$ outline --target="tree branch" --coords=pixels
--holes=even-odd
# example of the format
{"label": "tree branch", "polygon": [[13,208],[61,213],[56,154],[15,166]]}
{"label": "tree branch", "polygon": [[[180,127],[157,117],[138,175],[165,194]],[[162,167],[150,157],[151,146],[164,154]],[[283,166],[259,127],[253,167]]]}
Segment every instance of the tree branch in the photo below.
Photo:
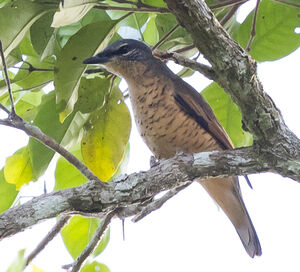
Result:
{"label": "tree branch", "polygon": [[157,7],[153,7],[149,8],[145,7],[144,8],[124,7],[119,6],[103,5],[97,5],[93,8],[104,10],[114,10],[125,11],[136,12],[147,13],[151,12],[158,13],[170,13],[170,12],[167,8]]}
{"label": "tree branch", "polygon": [[205,152],[192,155],[178,155],[173,158],[167,160],[163,160],[155,167],[146,172],[136,173],[117,179],[110,183],[104,183],[95,181],[91,181],[79,187],[54,192],[37,197],[17,207],[11,208],[0,215],[0,239],[13,235],[46,219],[52,218],[60,214],[83,214],[86,216],[102,216],[117,208],[120,209],[119,216],[123,218],[129,216],[139,214],[143,209],[145,200],[153,197],[160,192],[172,189],[184,185],[197,178],[205,179],[214,177],[244,175],[269,171],[273,172],[286,173],[288,177],[292,178],[296,180],[300,180],[300,167],[297,162],[291,163],[280,150],[274,150],[278,152],[279,161],[268,160],[264,156],[260,156],[259,150],[254,147],[247,147],[247,148],[225,151],[219,151]]}
{"label": "tree branch", "polygon": [[57,234],[64,226],[68,221],[70,218],[70,216],[62,216],[57,222],[53,228],[50,231],[38,245],[28,256],[26,259],[26,266],[42,251],[45,247]]}
{"label": "tree branch", "polygon": [[11,115],[6,119],[0,119],[0,125],[3,125],[16,128],[24,131],[27,135],[32,137],[41,142],[41,143],[55,151],[64,157],[68,161],[72,164],[84,175],[89,179],[99,180],[91,171],[89,168],[88,168],[72,154],[59,144],[52,138],[45,134],[36,126],[24,121],[22,118],[15,114],[16,115]]}
{"label": "tree branch", "polygon": [[116,213],[115,209],[105,215],[102,219],[100,226],[98,227],[93,236],[88,244],[81,253],[76,259],[73,264],[71,264],[72,269],[71,272],[75,272],[79,271],[81,267],[84,262],[95,249],[100,241],[105,231],[108,227],[113,217]]}
{"label": "tree branch", "polygon": [[178,64],[183,65],[181,66],[187,67],[199,72],[208,78],[212,80],[217,80],[216,75],[211,67],[208,66],[197,62],[197,61],[186,58],[182,55],[175,52],[161,51],[160,51],[156,49],[153,53],[155,57],[156,57],[162,60],[171,60]]}

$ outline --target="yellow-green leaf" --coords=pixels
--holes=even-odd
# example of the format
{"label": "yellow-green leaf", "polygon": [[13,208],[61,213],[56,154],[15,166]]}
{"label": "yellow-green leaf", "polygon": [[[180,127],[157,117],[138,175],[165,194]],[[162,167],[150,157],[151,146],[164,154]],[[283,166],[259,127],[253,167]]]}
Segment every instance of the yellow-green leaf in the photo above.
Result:
{"label": "yellow-green leaf", "polygon": [[124,104],[122,93],[117,88],[113,88],[112,92],[103,107],[93,112],[84,127],[84,133],[81,145],[83,159],[85,163],[93,172],[96,175],[103,181],[108,181],[116,171],[124,155],[129,136],[131,124],[129,111],[125,103]]}
{"label": "yellow-green leaf", "polygon": [[91,262],[93,263],[88,263],[83,266],[80,271],[81,272],[93,272],[97,271],[102,272],[110,272],[109,268],[105,265],[97,262],[95,261]]}
{"label": "yellow-green leaf", "polygon": [[14,185],[10,184],[7,183],[4,177],[3,168],[0,172],[0,200],[1,198],[0,205],[0,214],[9,208],[10,208],[16,197],[18,193]]}
{"label": "yellow-green leaf", "polygon": [[6,159],[6,163],[4,167],[4,175],[7,182],[11,184],[15,184],[17,190],[19,190],[22,186],[23,185],[29,183],[32,177],[32,172],[29,155],[28,150],[27,148],[22,148],[22,149],[18,151],[13,155],[9,157]]}
{"label": "yellow-green leaf", "polygon": [[[79,186],[85,183],[88,179],[84,176],[81,173],[75,166],[62,157],[60,157],[57,162],[55,172],[55,185],[54,189],[56,190],[60,190],[73,187]],[[80,161],[82,160],[81,151],[79,147],[78,149],[71,153],[77,157]]]}
{"label": "yellow-green leaf", "polygon": [[[86,218],[79,216],[75,216],[70,219],[68,224],[62,229],[61,234],[64,242],[69,252],[74,259],[78,257],[78,256],[87,245],[94,234],[94,233],[100,224],[101,220],[93,218]],[[109,240],[109,230],[107,230],[95,250],[93,254],[95,256],[101,253],[105,248]]]}
{"label": "yellow-green leaf", "polygon": [[7,272],[22,272],[24,270],[25,266],[25,259],[24,257],[25,251],[24,249],[19,251],[17,256],[16,258],[7,270]]}
{"label": "yellow-green leaf", "polygon": [[32,267],[32,272],[45,272],[45,270],[43,270],[34,265]]}
{"label": "yellow-green leaf", "polygon": [[216,83],[214,82],[204,89],[201,93],[206,100],[212,108],[219,121],[226,131],[231,139],[235,147],[248,146],[252,144],[252,135],[242,129],[242,119],[241,114],[236,104],[232,100],[230,96]]}

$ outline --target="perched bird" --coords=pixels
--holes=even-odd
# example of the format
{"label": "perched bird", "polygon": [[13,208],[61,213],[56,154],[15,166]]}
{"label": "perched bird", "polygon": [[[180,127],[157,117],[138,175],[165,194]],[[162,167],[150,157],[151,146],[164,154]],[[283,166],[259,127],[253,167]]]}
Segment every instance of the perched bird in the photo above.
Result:
{"label": "perched bird", "polygon": [[[153,56],[150,48],[144,43],[130,39],[124,39],[113,43],[96,56],[86,59],[83,64],[101,64],[110,72],[123,78],[127,81],[135,119],[140,135],[157,158],[170,158],[179,152],[192,153],[215,150],[233,149],[233,145],[228,135],[218,121],[209,105],[197,91],[175,74],[162,62]],[[261,248],[258,237],[242,199],[237,176],[202,180],[198,180],[209,194],[224,211],[234,226],[248,254],[252,257],[261,255]]]}

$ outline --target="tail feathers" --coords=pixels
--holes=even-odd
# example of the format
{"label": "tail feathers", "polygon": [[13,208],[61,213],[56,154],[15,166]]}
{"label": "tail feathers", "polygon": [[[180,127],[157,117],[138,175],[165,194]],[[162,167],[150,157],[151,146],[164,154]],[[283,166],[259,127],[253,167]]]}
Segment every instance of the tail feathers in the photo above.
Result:
{"label": "tail feathers", "polygon": [[255,230],[245,206],[239,188],[238,181],[236,177],[229,178],[223,178],[204,180],[200,180],[201,184],[222,209],[235,227],[245,249],[250,257],[259,256],[263,253],[262,252],[259,240]]}
{"label": "tail feathers", "polygon": [[239,227],[236,227],[236,230],[240,238],[245,249],[250,257],[252,258],[255,256],[259,256],[263,253],[262,252],[259,240],[254,227],[248,214],[249,213],[245,214],[245,221],[243,225]]}

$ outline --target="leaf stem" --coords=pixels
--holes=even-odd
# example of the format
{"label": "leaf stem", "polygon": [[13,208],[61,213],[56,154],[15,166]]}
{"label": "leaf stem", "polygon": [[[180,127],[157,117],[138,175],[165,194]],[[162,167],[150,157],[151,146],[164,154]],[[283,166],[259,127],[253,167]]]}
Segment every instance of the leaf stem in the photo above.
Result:
{"label": "leaf stem", "polygon": [[[11,86],[10,81],[7,70],[7,67],[4,54],[2,43],[1,39],[0,42],[0,52],[1,56],[2,64],[5,80],[8,90],[9,96],[11,103],[11,112],[8,114],[13,116],[16,115],[14,102],[12,94]],[[2,109],[4,108],[2,107],[1,107]]]}

